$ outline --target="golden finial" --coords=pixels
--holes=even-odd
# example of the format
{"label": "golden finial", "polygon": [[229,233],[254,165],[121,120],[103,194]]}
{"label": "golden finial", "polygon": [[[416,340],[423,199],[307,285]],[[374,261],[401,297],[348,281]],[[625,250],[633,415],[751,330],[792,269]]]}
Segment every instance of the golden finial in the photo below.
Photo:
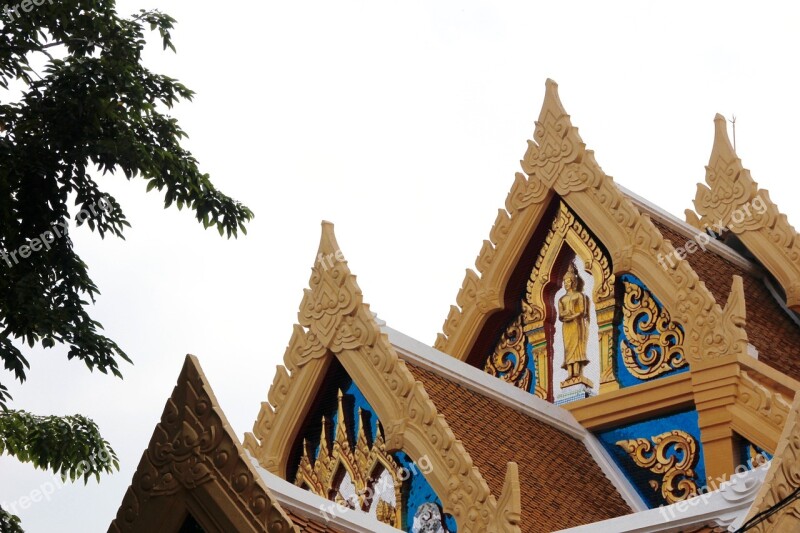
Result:
{"label": "golden finial", "polygon": [[344,416],[343,399],[343,392],[339,388],[337,396],[338,405],[337,414],[338,422],[336,431],[337,437],[338,441],[340,432],[342,437],[347,437],[346,421]]}

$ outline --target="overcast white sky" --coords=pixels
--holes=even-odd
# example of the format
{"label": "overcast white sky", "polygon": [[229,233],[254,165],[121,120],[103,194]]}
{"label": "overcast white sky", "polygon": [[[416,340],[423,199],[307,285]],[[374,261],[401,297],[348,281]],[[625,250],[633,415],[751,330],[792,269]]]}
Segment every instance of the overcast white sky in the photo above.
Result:
{"label": "overcast white sky", "polygon": [[[237,435],[250,430],[287,344],[316,252],[322,218],[335,222],[340,245],[371,307],[393,327],[431,344],[507,195],[539,112],[547,76],[559,82],[562,100],[603,169],[621,184],[680,216],[690,206],[712,146],[714,114],[736,115],[738,154],[795,225],[800,224],[797,152],[800,86],[797,70],[799,8],[793,4],[714,2],[621,3],[404,1],[223,2],[125,0],[118,3],[121,14],[155,6],[177,18],[177,56],[153,46],[146,58],[152,69],[176,77],[198,93],[194,102],[183,104],[174,112],[190,136],[188,145],[219,188],[246,203],[256,214],[247,237],[231,242],[197,224],[189,212],[166,211],[157,192],[145,193],[145,183],[107,175],[99,183],[119,199],[133,225],[125,240],[107,240],[79,229],[72,236],[103,294],[91,313],[136,362],[123,367],[124,381],[87,371],[83,364],[66,361],[65,350],[33,351],[28,383],[12,387],[16,406],[41,414],[86,414],[95,420],[121,456],[122,471],[97,483],[67,487],[20,513],[27,531],[103,532],[113,518],[175,382],[186,352],[197,355]],[[40,472],[1,457],[0,502],[13,503],[51,480],[52,474]]]}

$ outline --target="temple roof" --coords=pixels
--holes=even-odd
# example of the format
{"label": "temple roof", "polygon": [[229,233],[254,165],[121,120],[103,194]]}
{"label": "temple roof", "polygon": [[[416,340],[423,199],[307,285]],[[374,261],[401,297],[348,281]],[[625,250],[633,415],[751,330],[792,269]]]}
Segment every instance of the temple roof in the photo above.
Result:
{"label": "temple roof", "polygon": [[[779,292],[780,288],[767,269],[760,265],[757,258],[744,256],[721,240],[711,240],[703,253],[686,254],[686,259],[704,284],[711,291],[719,305],[726,306],[734,276],[740,276],[743,280],[745,303],[747,314],[745,327],[749,341],[755,348],[758,359],[796,380],[800,380],[800,318],[787,307]],[[666,240],[670,241],[674,247],[684,246],[687,241],[697,239],[698,229],[661,209],[624,188],[620,187],[642,212],[650,216],[653,223]]]}
{"label": "temple roof", "polygon": [[[376,412],[384,431],[387,451],[403,451],[413,458],[429,457],[433,467],[426,479],[441,501],[443,511],[457,519],[460,533],[477,531],[520,532],[602,527],[617,531],[653,531],[654,514],[589,429],[582,426],[570,412],[492,376],[466,362],[480,335],[498,335],[488,319],[507,305],[506,289],[520,264],[527,267],[525,249],[556,198],[563,200],[606,247],[615,273],[635,273],[653,290],[686,330],[685,352],[692,371],[663,380],[664,390],[684,390],[682,402],[713,415],[701,429],[712,428],[721,436],[708,442],[730,438],[734,429],[755,444],[777,444],[774,436],[757,440],[760,428],[748,433],[761,416],[775,435],[790,410],[784,400],[800,386],[800,323],[787,306],[796,305],[800,290],[794,285],[799,238],[770,201],[766,216],[735,233],[749,252],[746,256],[722,242],[711,241],[704,253],[690,253],[664,268],[658,261],[698,235],[699,227],[716,216],[724,217],[760,192],[728,145],[717,120],[717,137],[708,170],[710,188],[699,188],[697,204],[703,219],[689,217],[695,227],[678,220],[616,185],[599,167],[560,103],[555,83],[548,80],[546,97],[535,134],[507,200],[476,262],[480,275],[469,270],[435,349],[387,327],[371,311],[337,243],[331,223],[324,223],[316,262],[286,352],[251,434],[245,435],[245,452],[231,431],[195,359],[190,357],[111,530],[124,530],[161,496],[180,497],[189,513],[200,487],[215,487],[211,513],[244,523],[253,531],[391,531],[368,515],[353,511],[331,518],[321,511],[331,503],[286,481],[290,453],[331,362],[336,359]],[[740,523],[763,479],[752,473],[746,492],[733,485],[716,493],[713,509],[706,507],[679,519],[682,528],[716,528],[722,515]],[[651,389],[652,383],[587,399],[585,406]],[[793,434],[783,434],[778,455],[797,456],[785,443],[796,434],[798,405],[795,401]],[[669,398],[654,409],[663,412],[678,406]],[[203,440],[209,432],[222,442],[209,447]],[[234,505],[221,506],[222,494],[233,495]],[[733,183],[748,194],[729,194]]]}
{"label": "temple roof", "polygon": [[177,531],[190,515],[205,531],[226,530],[278,533],[294,531],[290,519],[258,476],[254,476],[252,466],[220,407],[196,357],[188,355],[171,396],[167,401],[160,423],[156,426],[149,447],[145,450],[116,516],[109,528],[109,532],[140,531]]}
{"label": "temple roof", "polygon": [[506,461],[515,461],[519,466],[522,517],[520,524],[521,531],[550,531],[594,522],[627,514],[632,511],[581,441],[543,422],[530,417],[495,400],[481,395],[430,371],[408,364],[412,373],[422,383],[457,437],[461,439],[476,465],[488,482],[492,492],[499,494],[503,486]]}

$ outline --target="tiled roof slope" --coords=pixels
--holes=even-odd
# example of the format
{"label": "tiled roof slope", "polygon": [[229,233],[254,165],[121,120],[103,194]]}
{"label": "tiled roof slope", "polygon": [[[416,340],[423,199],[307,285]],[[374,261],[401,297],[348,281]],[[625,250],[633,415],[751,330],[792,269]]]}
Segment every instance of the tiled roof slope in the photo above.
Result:
{"label": "tiled roof slope", "polygon": [[327,525],[319,521],[315,521],[308,518],[304,518],[288,509],[287,513],[293,524],[293,525],[297,527],[300,533],[343,533],[342,531]]}
{"label": "tiled roof slope", "polygon": [[522,512],[521,531],[527,533],[552,531],[577,526],[628,514],[632,512],[581,442],[551,426],[527,416],[505,405],[460,386],[432,372],[415,366],[406,361],[407,366],[416,379],[422,382],[428,394],[455,434],[463,443],[474,463],[488,483],[493,494],[501,494],[507,462],[514,461],[518,463]]}
{"label": "tiled roof slope", "polygon": [[[713,294],[720,306],[724,306],[730,293],[733,275],[738,275],[743,278],[746,306],[746,329],[749,341],[758,351],[760,360],[795,379],[800,380],[800,328],[790,317],[765,284],[761,277],[709,250],[705,251],[699,250],[695,253],[687,255],[687,259],[691,266]],[[688,238],[654,218],[653,222],[665,238],[670,240],[675,247],[683,246]]]}

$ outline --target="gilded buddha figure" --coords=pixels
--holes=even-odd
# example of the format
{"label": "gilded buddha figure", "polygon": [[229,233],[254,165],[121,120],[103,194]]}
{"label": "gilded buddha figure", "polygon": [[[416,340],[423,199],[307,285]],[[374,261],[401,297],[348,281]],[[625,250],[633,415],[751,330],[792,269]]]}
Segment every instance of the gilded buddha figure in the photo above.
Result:
{"label": "gilded buddha figure", "polygon": [[568,372],[568,378],[560,384],[562,388],[577,384],[583,384],[590,388],[594,386],[592,382],[583,375],[583,367],[588,364],[587,351],[589,327],[589,316],[590,306],[588,297],[583,292],[583,281],[573,263],[571,262],[563,279],[563,286],[567,293],[558,300],[558,317],[562,324],[562,330],[564,350],[564,363],[560,366]]}

